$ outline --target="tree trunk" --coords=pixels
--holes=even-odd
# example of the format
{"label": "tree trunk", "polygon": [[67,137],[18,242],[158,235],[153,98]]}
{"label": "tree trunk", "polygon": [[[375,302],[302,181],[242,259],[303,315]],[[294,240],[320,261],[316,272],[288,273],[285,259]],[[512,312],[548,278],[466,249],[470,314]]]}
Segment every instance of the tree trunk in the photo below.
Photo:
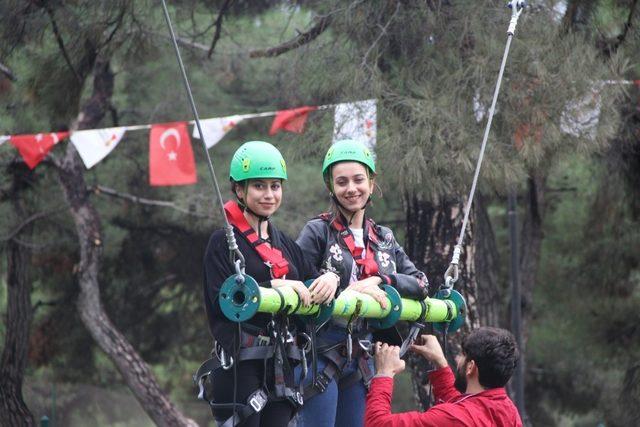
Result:
{"label": "tree trunk", "polygon": [[594,13],[599,4],[599,0],[567,0],[565,13],[562,19],[561,28],[562,32],[565,34],[575,30],[578,25],[588,24],[590,15]]}
{"label": "tree trunk", "polygon": [[[427,201],[422,201],[413,195],[405,197],[406,204],[407,238],[406,247],[409,257],[427,274],[432,290],[436,291],[444,281],[443,275],[449,265],[463,219],[463,203],[451,200],[441,200],[437,205]],[[465,325],[460,333],[449,336],[447,346],[449,356],[458,349],[463,334],[480,325],[477,308],[477,290],[474,258],[476,248],[472,237],[475,220],[470,219],[460,260],[460,276],[454,288],[465,297],[468,307]],[[427,372],[431,367],[424,359],[410,354],[407,361],[412,373],[415,397],[423,410],[431,406],[429,390],[423,386],[426,384]]]}
{"label": "tree trunk", "polygon": [[[77,272],[80,292],[77,304],[81,319],[98,345],[109,357],[121,374],[124,380],[151,419],[159,426],[198,426],[194,421],[185,417],[174,405],[160,388],[154,376],[148,366],[122,334],[117,330],[108,317],[101,304],[98,277],[102,252],[102,242],[100,218],[89,199],[84,178],[84,167],[79,158],[73,144],[69,143],[59,165],[58,172],[59,181],[70,208],[70,212],[77,230],[80,248],[80,261]],[[97,59],[94,69],[94,87],[92,96],[82,107],[75,129],[87,129],[97,126],[107,110],[113,89],[113,76],[108,63]]]}
{"label": "tree trunk", "polygon": [[[526,355],[527,344],[529,333],[529,328],[532,318],[533,295],[540,261],[543,232],[543,223],[545,207],[546,184],[547,176],[543,173],[531,170],[528,182],[527,198],[524,204],[525,211],[521,234],[520,260],[519,273],[521,288],[521,335],[519,369],[526,373],[527,364]],[[524,424],[528,426],[530,422],[526,412],[520,414]]]}
{"label": "tree trunk", "polygon": [[640,363],[635,363],[628,367],[624,375],[623,386],[620,396],[620,411],[621,425],[625,425],[629,426],[636,425],[640,425]]}
{"label": "tree trunk", "polygon": [[543,237],[543,222],[545,207],[546,183],[547,177],[541,173],[532,171],[528,180],[528,190],[525,204],[525,211],[521,233],[520,268],[520,276],[522,295],[522,349],[522,364],[525,360],[525,353],[532,313],[533,295],[536,282],[541,253],[541,249]]}
{"label": "tree trunk", "polygon": [[498,280],[498,272],[499,256],[495,236],[488,213],[486,199],[481,193],[477,193],[474,200],[473,212],[475,221],[474,226],[474,258],[477,289],[477,309],[480,325],[499,327],[507,318],[507,312],[502,309],[507,299],[503,297],[504,286],[501,286]]}
{"label": "tree trunk", "polygon": [[[31,224],[27,224],[20,230],[19,234],[10,239],[7,244],[7,305],[5,342],[0,362],[0,426],[12,427],[17,426],[35,426],[34,418],[23,400],[22,389],[24,374],[27,363],[29,335],[33,314],[30,297],[31,283],[29,276],[29,267],[31,256],[31,250],[26,246],[19,243],[14,237],[29,238],[32,234],[33,228]],[[17,218],[26,218],[26,211],[22,199],[17,193],[22,185],[26,175],[32,173],[23,165],[12,170],[14,181],[12,195],[13,206]]]}

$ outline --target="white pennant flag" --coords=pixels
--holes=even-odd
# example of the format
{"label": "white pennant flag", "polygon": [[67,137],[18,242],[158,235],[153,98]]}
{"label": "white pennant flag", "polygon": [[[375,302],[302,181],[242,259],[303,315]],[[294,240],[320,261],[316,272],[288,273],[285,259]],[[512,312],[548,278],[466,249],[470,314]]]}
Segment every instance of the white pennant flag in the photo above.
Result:
{"label": "white pennant flag", "polygon": [[0,137],[0,145],[2,145],[2,144],[10,139],[10,136],[3,135],[1,136]]}
{"label": "white pennant flag", "polygon": [[376,144],[376,99],[367,100],[351,103],[338,104],[335,108],[333,142],[343,139],[351,139],[361,141],[373,152]]}
{"label": "white pennant flag", "polygon": [[126,127],[114,127],[110,128],[77,131],[71,134],[70,139],[74,145],[83,161],[87,169],[89,169],[106,157],[116,146],[119,143],[127,129]]}
{"label": "white pennant flag", "polygon": [[[200,121],[201,126],[207,148],[210,148],[217,144],[229,131],[236,127],[238,123],[248,116],[234,115],[225,117],[206,119]],[[194,125],[192,136],[195,138],[201,139],[198,131],[198,127]]]}

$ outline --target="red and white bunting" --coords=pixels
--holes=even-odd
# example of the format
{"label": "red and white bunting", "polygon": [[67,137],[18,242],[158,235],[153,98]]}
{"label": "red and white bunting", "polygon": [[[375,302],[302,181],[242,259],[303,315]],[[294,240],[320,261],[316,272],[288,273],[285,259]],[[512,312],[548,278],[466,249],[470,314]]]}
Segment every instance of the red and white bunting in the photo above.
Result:
{"label": "red and white bunting", "polygon": [[310,112],[319,109],[315,106],[306,106],[288,110],[282,110],[277,112],[268,135],[272,136],[283,130],[295,133],[302,133],[304,130],[304,126]]}
{"label": "red and white bunting", "polygon": [[149,181],[151,186],[165,186],[193,184],[197,182],[195,162],[186,122],[178,122],[152,125],[149,140]]}
{"label": "red and white bunting", "polygon": [[67,132],[60,132],[58,133],[43,133],[27,135],[14,135],[10,137],[10,143],[17,148],[24,160],[30,169],[34,169],[47,155],[56,143],[68,137],[69,133]]}
{"label": "red and white bunting", "polygon": [[102,160],[115,148],[125,134],[127,127],[114,127],[110,128],[76,131],[72,133],[70,139],[77,150],[87,169],[89,169]]}
{"label": "red and white bunting", "polygon": [[[239,122],[250,116],[236,115],[226,117],[206,119],[200,121],[205,143],[207,148],[210,148],[217,144],[226,134],[237,126]],[[194,125],[192,136],[195,138],[201,139],[197,126]]]}

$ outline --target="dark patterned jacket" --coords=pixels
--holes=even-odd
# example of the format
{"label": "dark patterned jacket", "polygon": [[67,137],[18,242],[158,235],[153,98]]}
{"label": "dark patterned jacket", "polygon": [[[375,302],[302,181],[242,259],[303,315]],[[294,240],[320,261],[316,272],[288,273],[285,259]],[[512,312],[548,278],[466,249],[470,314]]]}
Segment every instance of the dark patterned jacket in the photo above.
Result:
{"label": "dark patterned jacket", "polygon": [[[333,271],[340,276],[339,292],[349,286],[354,259],[350,252],[345,239],[350,232],[342,216],[338,217],[328,214],[322,214],[317,218],[310,220],[301,231],[296,242],[302,250],[306,258],[319,270]],[[419,300],[426,298],[428,294],[428,281],[426,275],[418,270],[395,239],[392,232],[389,228],[376,225],[371,219],[365,218],[363,235],[365,246],[369,245],[378,268],[377,276],[381,277],[383,282],[396,288],[402,297]],[[358,279],[363,278],[362,269],[357,274]]]}

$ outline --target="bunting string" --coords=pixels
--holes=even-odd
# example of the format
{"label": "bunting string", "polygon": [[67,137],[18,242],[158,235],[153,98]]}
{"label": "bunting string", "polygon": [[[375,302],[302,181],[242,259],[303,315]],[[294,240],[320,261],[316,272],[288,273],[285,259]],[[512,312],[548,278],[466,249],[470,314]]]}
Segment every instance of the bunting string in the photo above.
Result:
{"label": "bunting string", "polygon": [[[192,125],[191,137],[201,139],[194,120],[169,123],[142,124],[67,132],[52,132],[32,134],[0,135],[0,145],[9,142],[18,150],[29,168],[34,169],[56,145],[67,139],[74,145],[86,168],[90,169],[103,160],[116,148],[128,131],[149,130],[149,184],[153,186],[191,185],[197,182],[196,167],[187,126]],[[334,108],[334,121],[333,140],[346,139],[360,140],[374,152],[377,134],[377,107],[375,98],[367,100],[317,106],[304,106],[292,109],[218,117],[200,120],[208,150],[214,146],[243,121],[257,118],[274,117],[268,133],[271,137],[281,131],[303,134],[309,113]],[[603,80],[594,83],[594,89],[582,98],[568,102],[560,118],[560,128],[565,134],[594,140],[600,114],[600,89],[606,85],[637,85],[640,89],[640,80]],[[537,136],[541,132],[537,129],[530,129],[526,124],[516,130],[514,138],[516,146],[522,145],[526,136]],[[486,109],[477,93],[473,100],[475,119],[479,122],[484,119]]]}
{"label": "bunting string", "polygon": [[[197,183],[196,167],[189,133],[187,127],[195,124],[195,120],[178,122],[146,124],[83,130],[72,132],[53,132],[32,134],[0,135],[0,145],[9,141],[20,153],[28,167],[34,169],[58,143],[67,139],[74,145],[86,168],[90,169],[103,160],[116,148],[128,131],[149,130],[149,185],[155,186],[189,185]],[[250,119],[269,117],[275,117],[268,133],[272,136],[282,131],[303,134],[309,112],[336,108],[336,129],[348,128],[351,134],[338,136],[359,139],[373,147],[375,140],[371,140],[372,129],[375,138],[376,101],[372,99],[347,103],[316,106],[305,106],[292,109],[218,117],[201,120],[202,136],[195,125],[190,137],[201,139],[204,135],[208,150],[225,137],[224,136],[241,122]]]}

